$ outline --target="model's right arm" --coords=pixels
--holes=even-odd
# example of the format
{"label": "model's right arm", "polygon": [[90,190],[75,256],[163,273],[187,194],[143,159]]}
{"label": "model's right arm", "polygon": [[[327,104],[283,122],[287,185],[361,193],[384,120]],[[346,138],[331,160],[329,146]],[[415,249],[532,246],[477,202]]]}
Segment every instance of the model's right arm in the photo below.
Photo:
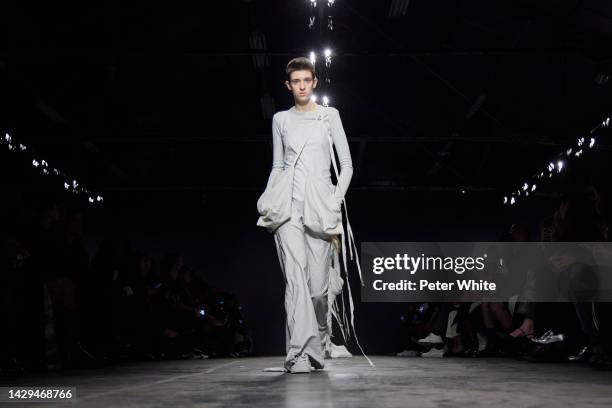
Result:
{"label": "model's right arm", "polygon": [[267,183],[269,185],[273,179],[275,175],[283,170],[284,164],[284,151],[280,127],[280,113],[278,112],[273,116],[272,123],[272,130],[273,152],[273,160],[272,167]]}

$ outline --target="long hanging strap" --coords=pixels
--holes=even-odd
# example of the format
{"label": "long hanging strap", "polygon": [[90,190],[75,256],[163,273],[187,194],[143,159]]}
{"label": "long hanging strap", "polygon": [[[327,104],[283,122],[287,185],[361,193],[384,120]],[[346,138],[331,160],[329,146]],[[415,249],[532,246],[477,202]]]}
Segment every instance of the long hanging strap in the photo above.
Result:
{"label": "long hanging strap", "polygon": [[[361,352],[371,366],[375,367],[372,361],[368,358],[359,342],[356,331],[354,321],[354,304],[350,284],[348,277],[348,271],[346,257],[345,241],[344,232],[342,235],[342,241],[343,261],[346,277],[346,281],[349,297],[349,303],[351,319],[351,324],[356,342]],[[356,245],[348,217],[348,213],[344,197],[342,197],[342,202],[344,205],[345,213],[347,220],[347,231],[349,235],[349,246],[351,258],[352,261],[353,257],[352,248],[355,248],[356,261],[358,269],[361,285],[364,286]],[[331,136],[331,126],[328,133],[328,139],[330,147],[330,153],[337,181],[339,179],[339,174],[333,148],[333,142]]]}
{"label": "long hanging strap", "polygon": [[[342,202],[344,205],[345,214],[347,221],[347,231],[349,235],[349,243],[350,259],[353,260],[353,247],[355,250],[356,262],[359,274],[360,281],[362,286],[364,286],[360,264],[357,250],[356,245],[348,217],[348,213],[347,209],[346,200],[342,196]],[[339,178],[339,174],[333,148],[333,142],[330,135],[328,133],[328,138],[330,151],[332,162],[336,176],[337,181]],[[345,248],[344,233],[343,236],[343,260],[345,264],[345,272],[347,272],[346,265],[346,253]]]}

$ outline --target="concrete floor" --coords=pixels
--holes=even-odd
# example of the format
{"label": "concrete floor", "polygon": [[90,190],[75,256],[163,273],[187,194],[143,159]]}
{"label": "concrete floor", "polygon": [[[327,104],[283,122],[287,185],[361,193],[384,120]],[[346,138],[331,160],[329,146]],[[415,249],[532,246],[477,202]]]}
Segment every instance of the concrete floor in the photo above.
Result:
{"label": "concrete floor", "polygon": [[[281,366],[283,357],[257,357],[237,359],[190,360],[124,364],[102,369],[60,372],[43,376],[30,376],[12,384],[2,381],[2,386],[13,385],[60,385],[77,387],[77,402],[69,406],[86,407],[285,407],[488,407],[596,406],[601,407],[612,407],[612,372],[597,372],[584,365],[554,364],[535,364],[506,359],[437,359],[372,356],[377,368],[371,368],[363,357],[328,361],[326,370],[308,374],[294,375],[261,371],[267,367]],[[12,403],[4,405],[14,407],[25,405]],[[50,406],[47,404],[32,404],[31,406]]]}

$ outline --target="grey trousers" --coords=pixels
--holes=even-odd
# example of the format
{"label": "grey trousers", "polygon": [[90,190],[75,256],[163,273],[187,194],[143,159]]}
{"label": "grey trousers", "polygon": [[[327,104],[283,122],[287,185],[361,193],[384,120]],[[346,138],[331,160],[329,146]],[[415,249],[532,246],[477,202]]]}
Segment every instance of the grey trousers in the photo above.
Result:
{"label": "grey trousers", "polygon": [[274,234],[277,251],[286,285],[285,290],[286,330],[286,352],[285,367],[297,354],[306,353],[310,358],[311,364],[316,368],[324,368],[323,348],[329,339],[331,329],[328,325],[328,302],[329,274],[332,252],[332,242],[330,238],[316,236],[303,226],[303,202],[292,201],[292,218],[277,229]]}

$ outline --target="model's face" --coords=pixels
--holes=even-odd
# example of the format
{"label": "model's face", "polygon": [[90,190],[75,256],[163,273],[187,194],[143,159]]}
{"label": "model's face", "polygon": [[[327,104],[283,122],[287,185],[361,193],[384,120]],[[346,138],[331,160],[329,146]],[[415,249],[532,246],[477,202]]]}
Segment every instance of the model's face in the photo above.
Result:
{"label": "model's face", "polygon": [[291,73],[289,81],[285,81],[287,88],[291,91],[296,102],[303,103],[308,103],[317,84],[317,79],[313,77],[312,73],[308,70],[299,70]]}

